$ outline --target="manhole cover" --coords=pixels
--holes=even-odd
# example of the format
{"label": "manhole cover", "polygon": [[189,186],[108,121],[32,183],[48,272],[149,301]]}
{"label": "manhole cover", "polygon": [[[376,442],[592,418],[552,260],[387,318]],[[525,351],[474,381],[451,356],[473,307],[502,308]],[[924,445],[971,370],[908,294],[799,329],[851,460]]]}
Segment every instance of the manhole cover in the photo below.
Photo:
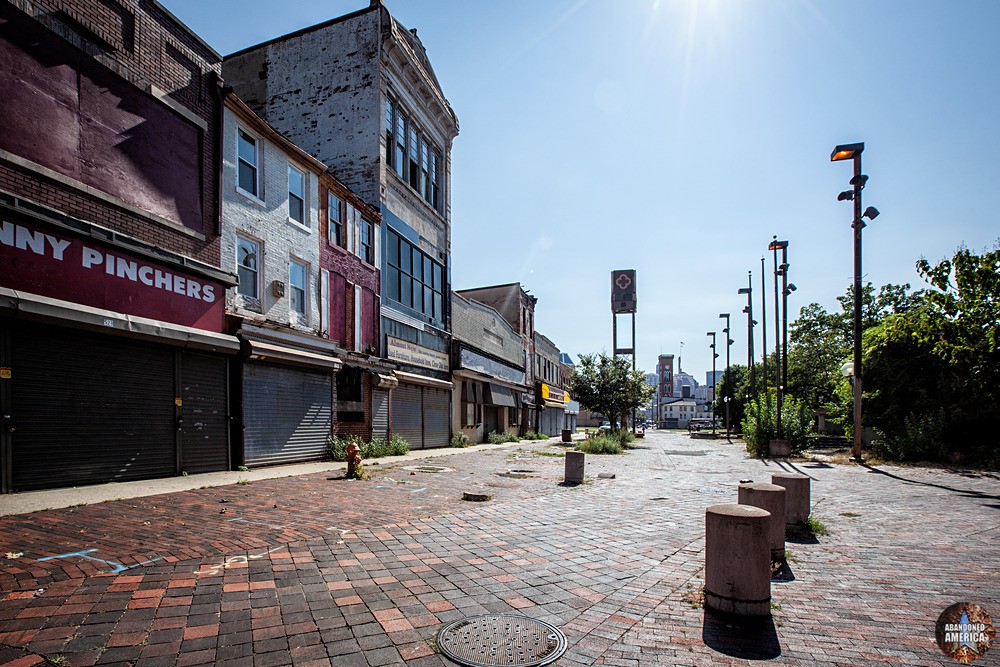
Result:
{"label": "manhole cover", "polygon": [[402,467],[403,470],[428,473],[434,473],[451,472],[454,470],[448,467],[431,465],[417,465],[413,466],[406,466]]}
{"label": "manhole cover", "polygon": [[663,453],[667,455],[680,456],[703,456],[707,455],[707,451],[697,450],[663,450]]}
{"label": "manhole cover", "polygon": [[522,616],[503,614],[492,614],[468,617],[451,623],[440,630],[437,636],[437,645],[445,656],[454,662],[469,667],[531,667],[549,664],[563,654],[567,645],[566,639],[560,630],[545,622]]}

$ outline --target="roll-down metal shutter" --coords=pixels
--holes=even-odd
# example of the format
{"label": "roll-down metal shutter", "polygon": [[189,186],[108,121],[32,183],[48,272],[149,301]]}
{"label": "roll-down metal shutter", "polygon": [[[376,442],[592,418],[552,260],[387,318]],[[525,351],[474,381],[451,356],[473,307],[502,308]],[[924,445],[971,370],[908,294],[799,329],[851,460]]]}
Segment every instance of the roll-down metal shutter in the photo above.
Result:
{"label": "roll-down metal shutter", "polygon": [[229,469],[227,386],[227,365],[226,358],[184,351],[180,356],[180,396],[182,400],[180,437],[181,455],[181,470],[190,473],[219,471]]}
{"label": "roll-down metal shutter", "polygon": [[561,430],[561,418],[564,413],[558,409],[550,408],[543,408],[541,415],[541,424],[542,434],[551,436],[559,434]]}
{"label": "roll-down metal shutter", "polygon": [[446,390],[424,387],[423,392],[424,434],[424,448],[449,447],[450,431],[450,400],[451,392]]}
{"label": "roll-down metal shutter", "polygon": [[422,410],[421,387],[407,384],[399,384],[392,392],[392,432],[406,440],[409,444],[411,449],[420,449],[424,447],[422,435]]}
{"label": "roll-down metal shutter", "polygon": [[387,390],[374,388],[372,392],[372,423],[373,437],[379,437],[385,439],[388,437],[389,414],[389,394]]}
{"label": "roll-down metal shutter", "polygon": [[175,352],[169,348],[56,327],[14,325],[12,333],[11,415],[16,431],[12,434],[13,486],[19,491],[174,476],[176,469],[174,383]]}
{"label": "roll-down metal shutter", "polygon": [[332,427],[332,408],[333,390],[331,374],[265,364],[245,363],[243,377],[244,421],[244,458],[247,465],[264,465],[322,459],[326,454],[326,443]]}

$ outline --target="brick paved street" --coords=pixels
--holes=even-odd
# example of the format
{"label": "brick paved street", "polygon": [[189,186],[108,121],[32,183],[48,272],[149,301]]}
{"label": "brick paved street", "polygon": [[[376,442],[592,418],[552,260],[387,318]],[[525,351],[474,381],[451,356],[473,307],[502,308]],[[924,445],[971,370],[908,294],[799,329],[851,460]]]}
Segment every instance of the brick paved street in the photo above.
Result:
{"label": "brick paved street", "polygon": [[[477,613],[519,613],[551,623],[565,632],[570,647],[556,665],[744,665],[762,659],[773,665],[951,665],[934,643],[934,621],[946,606],[965,599],[1000,614],[1000,475],[935,469],[840,466],[820,462],[784,463],[747,459],[740,445],[654,431],[627,456],[587,457],[587,484],[563,488],[561,446],[526,442],[500,450],[462,451],[435,459],[368,467],[372,479],[358,483],[316,474],[0,518],[0,665],[66,664],[71,665],[439,665],[451,663],[435,652],[433,638],[441,624]],[[789,543],[791,580],[772,583],[773,621],[750,627],[706,615],[697,597],[703,582],[704,508],[735,499],[738,480],[770,481],[770,473],[791,468],[812,476],[813,512],[831,531],[813,543]],[[494,499],[485,503],[462,502],[462,491],[488,492]],[[975,664],[1000,665],[1000,647]],[[422,472],[421,466],[446,466],[442,472]],[[599,472],[615,472],[616,479],[596,479]]]}

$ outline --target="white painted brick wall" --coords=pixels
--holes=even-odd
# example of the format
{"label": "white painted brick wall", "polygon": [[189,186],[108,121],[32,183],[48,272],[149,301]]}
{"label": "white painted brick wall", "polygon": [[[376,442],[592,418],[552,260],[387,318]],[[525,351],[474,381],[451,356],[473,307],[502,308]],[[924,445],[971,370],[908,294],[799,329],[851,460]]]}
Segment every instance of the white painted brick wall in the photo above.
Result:
{"label": "white painted brick wall", "polygon": [[[237,273],[236,252],[238,231],[261,242],[263,255],[260,290],[262,313],[247,309],[236,288],[227,289],[227,310],[259,322],[264,320],[312,333],[318,333],[320,324],[318,279],[320,271],[318,221],[318,200],[319,182],[316,174],[277,145],[265,139],[246,125],[239,124],[235,113],[226,107],[224,119],[221,256],[223,269]],[[262,156],[262,186],[259,200],[252,199],[237,189],[236,153],[238,126],[258,138],[258,149]],[[288,167],[289,163],[307,174],[306,199],[308,230],[288,219]],[[306,300],[307,307],[305,322],[290,313],[289,260],[292,256],[309,266]],[[278,298],[272,294],[272,283],[276,280],[285,283],[285,296]]]}

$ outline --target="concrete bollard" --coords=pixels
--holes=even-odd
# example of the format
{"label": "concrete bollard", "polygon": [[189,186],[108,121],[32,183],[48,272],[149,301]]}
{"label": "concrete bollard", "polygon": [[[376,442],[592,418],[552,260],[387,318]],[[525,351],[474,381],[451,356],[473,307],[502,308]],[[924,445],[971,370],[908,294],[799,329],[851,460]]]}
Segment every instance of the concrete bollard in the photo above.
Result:
{"label": "concrete bollard", "polygon": [[568,429],[563,429],[561,432],[561,441],[564,443],[572,443],[572,430]]}
{"label": "concrete bollard", "polygon": [[771,516],[767,511],[749,505],[719,504],[706,509],[705,592],[705,605],[716,611],[744,616],[770,616],[771,582],[770,556],[768,539]]}
{"label": "concrete bollard", "polygon": [[566,452],[565,463],[565,484],[581,484],[584,480],[585,456],[583,452],[574,451]]}
{"label": "concrete bollard", "polygon": [[768,540],[771,561],[784,561],[785,555],[785,488],[779,485],[764,483],[748,483],[738,485],[738,501],[740,505],[747,505],[763,509],[770,513],[768,532]]}
{"label": "concrete bollard", "polygon": [[797,473],[783,473],[772,474],[772,483],[786,488],[785,505],[785,515],[786,531],[796,531],[800,529],[801,525],[809,516],[811,512],[810,487],[810,477]]}

